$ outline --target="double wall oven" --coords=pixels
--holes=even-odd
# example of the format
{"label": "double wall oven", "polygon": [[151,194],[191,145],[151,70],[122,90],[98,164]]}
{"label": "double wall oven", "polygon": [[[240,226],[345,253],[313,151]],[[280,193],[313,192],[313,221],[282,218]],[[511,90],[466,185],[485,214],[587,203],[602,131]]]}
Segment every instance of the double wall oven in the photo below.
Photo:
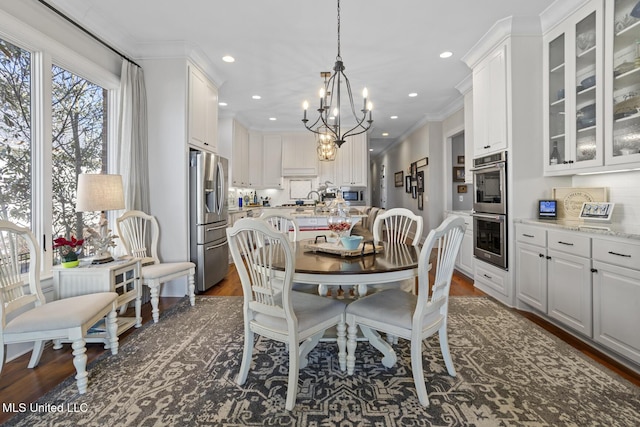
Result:
{"label": "double wall oven", "polygon": [[473,177],[474,193],[473,197],[474,245],[474,254],[477,258],[506,270],[508,266],[507,253],[508,249],[507,240],[507,152],[501,152],[474,159]]}

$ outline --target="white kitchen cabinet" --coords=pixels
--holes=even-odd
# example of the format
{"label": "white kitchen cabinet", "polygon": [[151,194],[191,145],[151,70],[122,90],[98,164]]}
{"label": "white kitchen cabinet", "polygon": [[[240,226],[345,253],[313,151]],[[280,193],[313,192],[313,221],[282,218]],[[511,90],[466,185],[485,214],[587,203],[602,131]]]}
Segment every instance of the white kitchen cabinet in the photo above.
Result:
{"label": "white kitchen cabinet", "polygon": [[247,167],[248,165],[248,186],[251,188],[262,188],[264,180],[263,175],[264,152],[263,147],[263,137],[261,133],[249,131],[248,136]]}
{"label": "white kitchen cabinet", "polygon": [[509,272],[485,262],[477,259],[474,259],[474,286],[484,292],[501,301],[512,301],[512,292],[510,284],[510,279]]}
{"label": "white kitchen cabinet", "polygon": [[637,329],[640,322],[640,260],[640,245],[594,238],[593,285],[593,336],[595,341],[635,362],[640,364],[640,334]]}
{"label": "white kitchen cabinet", "polygon": [[474,153],[475,157],[499,151],[505,150],[508,144],[507,135],[507,102],[506,45],[500,45],[473,69],[473,133]]}
{"label": "white kitchen cabinet", "polygon": [[339,186],[367,186],[369,160],[366,134],[361,134],[352,137],[348,137],[345,142],[338,150],[336,157],[337,178]]}
{"label": "white kitchen cabinet", "polygon": [[456,269],[469,277],[473,278],[474,270],[473,241],[473,221],[471,216],[466,214],[454,213],[453,215],[464,217],[466,227],[462,242],[456,259],[455,266]]}
{"label": "white kitchen cabinet", "polygon": [[318,183],[323,184],[327,182],[337,185],[338,181],[337,176],[337,161],[318,161]]}
{"label": "white kitchen cabinet", "polygon": [[543,154],[545,175],[573,174],[578,170],[603,166],[603,96],[604,92],[603,63],[604,17],[602,0],[592,0],[557,26],[544,37],[543,67],[544,71],[544,135]]}
{"label": "white kitchen cabinet", "polygon": [[640,46],[640,20],[630,17],[630,13],[638,0],[607,0],[605,7],[606,26],[605,37],[605,106],[605,164],[610,165],[626,165],[630,163],[640,163],[640,116],[638,108],[640,104]]}
{"label": "white kitchen cabinet", "polygon": [[318,163],[316,151],[316,142],[314,134],[307,132],[305,133],[296,133],[284,134],[282,137],[282,176],[317,176],[318,172]]}
{"label": "white kitchen cabinet", "polygon": [[218,96],[217,89],[198,68],[192,65],[188,65],[188,141],[189,145],[209,151],[213,152],[217,152],[217,143],[218,101]]}
{"label": "white kitchen cabinet", "polygon": [[523,224],[516,224],[516,273],[516,293],[519,300],[568,327],[590,338],[592,337],[592,288],[591,255],[591,238],[580,233],[561,231]]}
{"label": "white kitchen cabinet", "polygon": [[262,151],[263,155],[262,158],[263,162],[262,166],[263,182],[263,188],[280,189],[282,188],[282,139],[281,135],[276,135],[264,134],[262,140],[263,147]]}
{"label": "white kitchen cabinet", "polygon": [[232,127],[232,183],[234,187],[249,187],[249,133],[247,129],[242,126],[239,122],[233,120]]}
{"label": "white kitchen cabinet", "polygon": [[592,338],[592,284],[591,261],[591,242],[589,237],[575,233],[553,230],[549,230],[547,234],[548,286],[548,315],[574,330]]}
{"label": "white kitchen cabinet", "polygon": [[515,248],[516,262],[515,282],[516,286],[516,295],[519,300],[538,310],[543,313],[547,314],[547,261],[546,232],[543,228],[533,227],[528,225],[516,224],[516,244]]}

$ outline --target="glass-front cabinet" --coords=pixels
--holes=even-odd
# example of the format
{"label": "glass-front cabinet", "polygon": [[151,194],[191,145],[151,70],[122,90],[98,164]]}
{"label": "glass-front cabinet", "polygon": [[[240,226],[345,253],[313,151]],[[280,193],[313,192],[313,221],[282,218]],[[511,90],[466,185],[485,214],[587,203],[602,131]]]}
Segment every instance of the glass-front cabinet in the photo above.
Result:
{"label": "glass-front cabinet", "polygon": [[606,12],[608,28],[606,35],[605,65],[606,91],[608,95],[605,99],[605,144],[605,161],[607,165],[640,162],[640,2],[636,0],[606,0]]}
{"label": "glass-front cabinet", "polygon": [[544,103],[546,111],[544,118],[544,129],[545,143],[544,147],[545,173],[550,174],[574,173],[579,169],[595,167],[603,165],[603,101],[604,79],[602,74],[604,33],[603,32],[603,4],[601,0],[595,0],[588,3],[573,15],[557,26],[545,36],[544,51]]}

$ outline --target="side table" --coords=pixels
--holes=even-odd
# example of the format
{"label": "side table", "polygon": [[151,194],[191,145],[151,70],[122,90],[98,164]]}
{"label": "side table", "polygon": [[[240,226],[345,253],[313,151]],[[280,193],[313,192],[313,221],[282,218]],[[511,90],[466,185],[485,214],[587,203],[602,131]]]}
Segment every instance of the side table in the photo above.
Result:
{"label": "side table", "polygon": [[[142,324],[141,311],[141,292],[142,284],[140,271],[141,267],[139,259],[125,259],[97,265],[92,265],[85,261],[75,268],[64,268],[56,265],[53,270],[54,285],[57,299],[65,298],[99,292],[115,292],[119,294],[117,303],[120,308],[120,314],[124,314],[130,301],[135,301],[135,318],[118,316],[118,335],[134,326],[139,328]],[[88,342],[104,342],[107,346],[106,333],[99,324],[91,329],[84,341]]]}

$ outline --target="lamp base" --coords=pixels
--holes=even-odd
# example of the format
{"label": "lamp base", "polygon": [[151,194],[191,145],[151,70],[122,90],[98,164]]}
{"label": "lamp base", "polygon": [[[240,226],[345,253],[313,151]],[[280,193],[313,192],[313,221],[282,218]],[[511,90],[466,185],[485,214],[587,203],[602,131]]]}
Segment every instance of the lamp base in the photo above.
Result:
{"label": "lamp base", "polygon": [[91,263],[92,265],[96,265],[108,263],[113,261],[114,260],[110,253],[109,252],[105,252],[105,253],[98,254],[93,257]]}

